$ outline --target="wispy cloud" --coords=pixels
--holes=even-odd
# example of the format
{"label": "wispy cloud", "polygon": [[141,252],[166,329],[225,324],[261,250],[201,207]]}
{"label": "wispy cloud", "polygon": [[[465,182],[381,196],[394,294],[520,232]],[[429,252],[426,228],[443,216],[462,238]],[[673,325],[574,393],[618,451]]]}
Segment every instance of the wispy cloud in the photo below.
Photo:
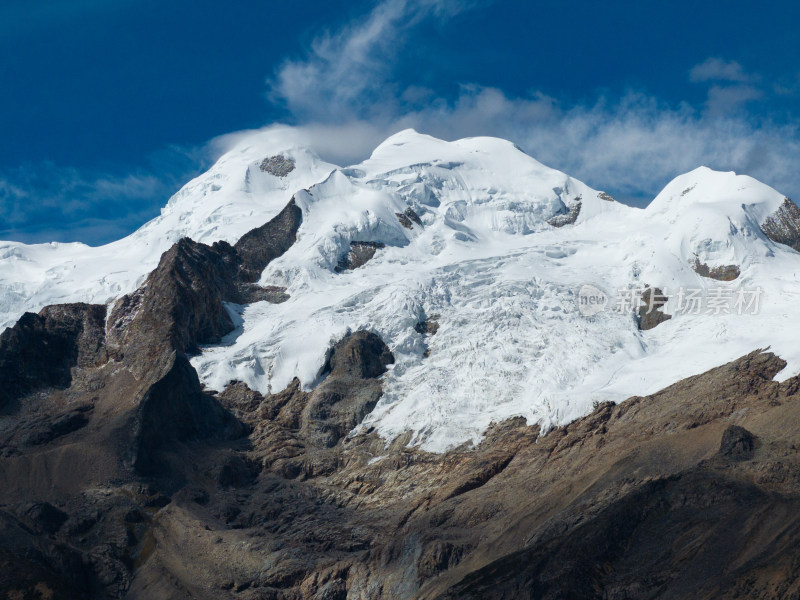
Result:
{"label": "wispy cloud", "polygon": [[302,120],[341,120],[345,115],[354,116],[360,110],[368,110],[371,116],[385,116],[395,113],[402,108],[402,90],[392,83],[392,70],[410,31],[423,20],[430,17],[444,19],[477,5],[476,1],[454,0],[386,0],[377,4],[367,16],[347,25],[335,32],[329,31],[315,38],[307,55],[285,61],[273,78],[269,80],[269,99],[284,106]]}
{"label": "wispy cloud", "polygon": [[109,242],[125,235],[156,215],[169,197],[204,163],[205,150],[173,147],[164,150],[154,157],[150,168],[141,168],[126,174],[105,173],[94,170],[59,166],[52,163],[27,164],[19,167],[0,171],[0,239],[12,239],[31,243],[55,241],[81,241],[92,244]]}
{"label": "wispy cloud", "polygon": [[644,94],[631,93],[616,102],[601,98],[592,106],[561,107],[549,97],[509,98],[499,91],[477,89],[461,96],[456,104],[440,111],[438,115],[422,115],[424,127],[439,128],[443,134],[448,128],[502,136],[513,140],[540,160],[575,175],[592,185],[623,196],[643,199],[654,196],[672,177],[701,165],[723,170],[734,170],[751,174],[789,193],[800,191],[792,165],[800,149],[800,132],[797,127],[765,123],[757,127],[740,118],[713,117],[685,105],[675,109]]}
{"label": "wispy cloud", "polygon": [[538,159],[585,180],[588,184],[640,202],[653,197],[672,177],[702,165],[750,174],[785,192],[800,197],[800,184],[793,161],[800,151],[800,130],[797,123],[781,124],[747,114],[746,106],[764,96],[759,75],[748,73],[738,62],[711,57],[687,71],[689,80],[708,86],[706,102],[701,107],[685,103],[670,105],[644,93],[632,91],[618,98],[598,97],[592,104],[566,105],[537,91],[525,97],[513,97],[498,89],[472,84],[462,85],[457,98],[446,100],[419,86],[402,87],[393,75],[399,49],[414,36],[414,25],[426,18],[446,19],[472,5],[460,3],[385,0],[364,18],[316,39],[307,56],[285,62],[270,82],[270,98],[286,107],[309,135],[322,142],[332,130],[353,132],[337,138],[347,143],[329,158],[360,160],[374,142],[401,128],[412,127],[448,139],[477,135],[494,135],[513,140]]}
{"label": "wispy cloud", "polygon": [[740,64],[736,61],[727,61],[723,59],[715,57],[711,57],[700,63],[694,66],[689,72],[690,80],[694,82],[707,82],[712,81],[717,82],[722,81],[744,83],[752,82],[756,77],[746,73]]}
{"label": "wispy cloud", "polygon": [[757,88],[750,85],[734,85],[730,86],[714,85],[708,91],[706,103],[706,109],[711,116],[723,116],[743,110],[748,103],[758,100],[764,97],[763,92]]}
{"label": "wispy cloud", "polygon": [[760,88],[761,77],[756,74],[747,72],[737,61],[728,61],[713,56],[694,66],[689,72],[689,80],[695,83],[708,85],[707,98],[705,105],[705,109],[710,116],[723,116],[743,111],[748,103],[764,98],[765,94]]}
{"label": "wispy cloud", "polygon": [[675,176],[703,165],[720,170],[731,170],[752,175],[788,194],[800,197],[795,165],[796,156],[800,155],[800,131],[797,126],[764,123],[757,127],[740,118],[709,117],[707,113],[685,105],[672,108],[647,95],[631,93],[616,101],[600,98],[594,105],[563,107],[553,99],[542,95],[520,98],[509,97],[499,89],[469,86],[451,103],[444,102],[391,119],[352,120],[337,124],[307,124],[294,130],[298,142],[310,146],[327,160],[342,165],[362,161],[379,142],[400,129],[411,127],[447,139],[479,135],[492,135],[512,140],[537,159],[581,179],[596,188],[606,190],[619,198],[643,205]]}

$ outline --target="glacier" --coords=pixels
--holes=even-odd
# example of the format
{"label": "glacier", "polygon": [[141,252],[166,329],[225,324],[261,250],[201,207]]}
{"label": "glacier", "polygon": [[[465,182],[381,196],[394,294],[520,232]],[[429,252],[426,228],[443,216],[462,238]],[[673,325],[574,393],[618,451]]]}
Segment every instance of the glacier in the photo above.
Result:
{"label": "glacier", "polygon": [[[384,395],[359,428],[375,430],[388,441],[402,435],[428,451],[441,451],[465,443],[478,443],[488,424],[518,415],[549,428],[589,413],[596,402],[647,394],[766,346],[789,363],[778,378],[800,373],[800,354],[795,327],[800,311],[800,253],[767,238],[760,225],[784,203],[784,195],[750,177],[700,168],[676,178],[644,209],[627,206],[573,178],[539,163],[508,141],[482,137],[446,142],[408,129],[388,138],[362,163],[341,167],[328,163],[300,143],[290,127],[274,127],[242,137],[208,172],[193,180],[168,201],[161,215],[124,239],[95,249],[81,244],[24,244],[0,241],[0,322],[7,328],[25,311],[36,311],[48,304],[79,301],[109,304],[139,286],[165,250],[184,235],[205,243],[221,240],[232,242],[277,214],[292,197],[304,216],[294,246],[264,269],[259,284],[286,287],[287,302],[227,306],[238,328],[191,360],[205,386],[218,391],[236,379],[263,393],[282,391],[296,376],[307,390],[318,384],[327,349],[350,331],[365,329],[379,334],[397,359],[384,378]],[[664,310],[673,317],[650,331],[640,331],[632,312],[607,309],[587,318],[577,308],[577,293],[584,284],[596,287],[611,299],[646,285],[661,288],[669,298]],[[751,313],[689,314],[678,305],[684,288],[731,295],[741,290],[759,290],[759,308]],[[353,242],[374,242],[382,246],[365,266],[340,272],[337,266]],[[741,275],[733,281],[713,281],[695,272],[695,261],[714,267],[736,265]],[[272,174],[261,165],[272,156],[295,166]],[[434,317],[440,326],[434,336],[422,334],[415,325]],[[419,217],[419,224],[398,218],[409,211]]]}

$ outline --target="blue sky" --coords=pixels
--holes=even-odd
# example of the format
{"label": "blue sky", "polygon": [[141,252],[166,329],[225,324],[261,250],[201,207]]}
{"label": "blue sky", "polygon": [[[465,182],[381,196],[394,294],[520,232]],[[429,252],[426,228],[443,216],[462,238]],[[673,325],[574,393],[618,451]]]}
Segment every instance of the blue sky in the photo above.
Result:
{"label": "blue sky", "polygon": [[407,126],[445,138],[487,134],[510,138],[536,158],[630,202],[643,204],[676,175],[701,165],[751,174],[795,198],[800,197],[800,62],[795,29],[800,20],[800,4],[780,1],[760,6],[755,2],[700,3],[426,0],[296,2],[180,0],[3,0],[0,13],[0,239],[104,243],[127,234],[152,217],[184,181],[209,165],[221,148],[217,136],[280,122],[304,127],[319,139],[319,150],[338,163],[361,160],[384,137]]}

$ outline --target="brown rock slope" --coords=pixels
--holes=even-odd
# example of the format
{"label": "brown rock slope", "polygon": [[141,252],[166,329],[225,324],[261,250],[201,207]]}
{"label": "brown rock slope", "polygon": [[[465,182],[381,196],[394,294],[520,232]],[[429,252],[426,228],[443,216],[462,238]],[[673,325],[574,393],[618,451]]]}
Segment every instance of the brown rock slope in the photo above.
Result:
{"label": "brown rock slope", "polygon": [[800,252],[800,209],[790,198],[785,198],[783,203],[776,212],[769,216],[762,225],[762,231],[773,241],[789,246]]}
{"label": "brown rock slope", "polygon": [[[647,397],[598,406],[592,414],[546,434],[516,418],[492,426],[479,446],[433,455],[406,446],[408,438],[385,442],[369,431],[350,434],[381,397],[381,377],[394,357],[376,334],[357,330],[332,346],[315,389],[303,390],[297,381],[281,392],[264,396],[234,381],[219,395],[203,390],[186,355],[232,329],[221,301],[235,298],[274,252],[261,253],[255,236],[241,250],[226,245],[204,246],[184,239],[169,251],[141,289],[117,303],[103,328],[104,307],[67,305],[28,315],[0,337],[0,387],[5,393],[0,425],[0,598],[419,599],[467,598],[608,599],[667,598],[796,598],[800,592],[800,377],[779,384],[772,379],[785,365],[777,356],[759,351]],[[273,228],[259,228],[259,235],[279,253],[293,238],[297,214],[289,208]]]}
{"label": "brown rock slope", "polygon": [[698,257],[695,257],[695,259],[693,267],[696,273],[704,277],[720,281],[732,281],[738,278],[741,273],[740,268],[736,265],[724,265],[712,267],[705,263],[701,263]]}
{"label": "brown rock slope", "polygon": [[389,447],[369,433],[343,439],[331,448],[304,429],[303,414],[310,415],[311,396],[294,387],[279,395],[263,397],[236,383],[222,395],[226,404],[254,429],[251,436],[223,446],[196,445],[184,455],[186,485],[172,494],[172,502],[152,516],[153,552],[132,576],[130,597],[164,597],[317,598],[794,598],[800,589],[799,547],[800,469],[797,452],[798,379],[779,384],[771,380],[784,363],[772,354],[757,352],[715,370],[681,382],[653,396],[599,406],[591,415],[542,436],[518,418],[493,426],[481,446],[436,456],[405,447],[401,439]]}

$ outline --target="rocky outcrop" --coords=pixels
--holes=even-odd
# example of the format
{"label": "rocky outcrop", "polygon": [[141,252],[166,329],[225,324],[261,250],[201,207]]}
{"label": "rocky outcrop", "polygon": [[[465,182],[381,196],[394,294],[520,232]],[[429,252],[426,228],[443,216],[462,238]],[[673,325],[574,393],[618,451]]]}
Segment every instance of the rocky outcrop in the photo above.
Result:
{"label": "rocky outcrop", "polygon": [[302,212],[292,199],[286,207],[275,217],[267,223],[247,233],[238,240],[234,247],[241,261],[239,277],[243,282],[254,282],[258,280],[265,267],[274,259],[284,254],[295,243],[297,232],[302,222]]}
{"label": "rocky outcrop", "polygon": [[423,354],[423,358],[427,358],[430,356],[429,337],[435,335],[439,329],[438,314],[433,314],[417,322],[414,326],[415,331],[423,336],[422,342],[424,346]]}
{"label": "rocky outcrop", "polygon": [[775,242],[789,246],[800,252],[800,209],[790,198],[785,198],[784,202],[778,210],[767,218],[760,228],[768,238]]}
{"label": "rocky outcrop", "polygon": [[696,257],[693,267],[696,273],[704,277],[720,281],[732,281],[738,278],[740,274],[740,268],[736,265],[725,265],[713,267],[709,267],[706,263],[701,263],[698,257]]}
{"label": "rocky outcrop", "polygon": [[340,380],[349,378],[362,379],[370,379],[377,378],[386,371],[386,366],[394,362],[394,358],[385,343],[375,333],[364,331],[358,331],[345,337],[331,348],[327,357],[323,372],[330,379],[336,379]]}
{"label": "rocky outcrop", "polygon": [[[438,456],[407,448],[403,442],[388,446],[368,432],[342,439],[332,448],[312,447],[308,440],[288,445],[275,434],[263,435],[273,421],[263,420],[250,437],[257,441],[246,456],[253,461],[281,446],[285,455],[254,477],[246,462],[237,462],[236,494],[248,493],[231,513],[230,492],[210,490],[207,511],[222,510],[217,532],[229,554],[224,566],[207,557],[215,545],[199,538],[184,549],[231,594],[315,598],[331,593],[369,598],[524,598],[689,597],[790,598],[797,572],[792,543],[777,536],[777,531],[794,531],[795,489],[800,483],[800,457],[784,455],[794,435],[782,422],[799,411],[797,380],[777,384],[771,378],[786,365],[774,355],[756,352],[737,361],[675,385],[650,397],[599,405],[591,415],[541,436],[538,428],[518,419],[494,425],[478,447],[458,449]],[[296,387],[275,404],[238,384],[231,396],[245,412],[266,409],[276,415],[298,398]],[[382,361],[365,360],[361,346],[346,343],[347,365],[333,372],[358,375],[378,373]],[[236,539],[252,539],[246,554],[234,549]],[[737,561],[746,543],[753,560]],[[261,558],[246,567],[253,552]],[[758,444],[751,433],[758,423]],[[157,552],[151,560],[168,560]]]}
{"label": "rocky outcrop", "polygon": [[163,254],[158,266],[149,276],[141,288],[119,300],[111,311],[108,324],[108,345],[114,358],[123,362],[138,374],[143,373],[158,357],[171,354],[174,350],[191,354],[199,352],[199,345],[215,342],[234,328],[233,321],[223,305],[224,300],[232,301],[238,298],[235,275],[238,264],[238,257],[231,246],[223,242],[209,246],[184,238]]}
{"label": "rocky outcrop", "polygon": [[[756,591],[750,596],[744,581],[738,583],[736,569],[730,574],[719,568],[733,557],[723,549],[751,538],[754,534],[751,528],[777,533],[782,527],[778,515],[782,502],[746,482],[731,480],[723,474],[710,470],[698,470],[645,483],[640,488],[592,516],[589,522],[569,529],[565,533],[495,561],[466,577],[440,597],[450,599],[582,598],[599,600],[606,598],[691,597],[788,598],[789,581],[783,582],[784,590],[775,596]],[[707,536],[699,544],[667,549],[667,544],[689,535],[697,541],[700,530]],[[754,507],[759,507],[759,516],[754,515]],[[714,592],[721,587],[728,593]],[[769,563],[761,560],[762,569]],[[794,501],[788,501],[793,506],[800,506]]]}
{"label": "rocky outcrop", "polygon": [[223,488],[244,488],[252,484],[260,471],[260,465],[256,462],[245,458],[238,454],[234,454],[225,460],[219,470],[217,481],[219,486]]}
{"label": "rocky outcrop", "polygon": [[413,209],[409,207],[402,213],[395,213],[398,219],[402,226],[408,229],[413,229],[414,224],[422,227],[422,222],[419,216]]}
{"label": "rocky outcrop", "polygon": [[68,519],[68,515],[48,502],[34,503],[26,512],[27,519],[38,532],[42,533],[55,534]]}
{"label": "rocky outcrop", "polygon": [[131,463],[138,473],[152,474],[164,466],[161,452],[173,442],[182,442],[200,439],[236,439],[247,433],[247,429],[229,412],[222,407],[215,398],[203,392],[196,372],[183,353],[173,352],[163,376],[146,389],[138,403],[129,426],[132,434]]}
{"label": "rocky outcrop", "polygon": [[[203,391],[187,356],[233,330],[233,323],[223,303],[256,300],[285,301],[285,290],[252,285],[256,272],[291,245],[300,214],[293,202],[276,219],[245,237],[237,249],[223,242],[208,246],[184,238],[167,251],[141,288],[117,301],[106,323],[106,307],[76,304],[47,307],[37,315],[29,314],[0,337],[0,388],[9,418],[0,423],[0,507],[13,506],[27,524],[0,523],[0,561],[13,575],[0,578],[0,591],[34,597],[73,598],[119,598],[129,592],[134,571],[147,562],[155,543],[150,515],[171,505],[171,494],[186,487],[192,448],[213,449],[210,468],[222,490],[245,488],[259,472],[261,465],[241,456],[242,439],[251,431],[218,398]],[[207,490],[188,487],[185,496],[199,505],[208,500]],[[43,545],[44,535],[55,539]]]}
{"label": "rocky outcrop", "polygon": [[747,460],[751,458],[755,449],[755,438],[752,433],[740,426],[731,425],[724,431],[719,451],[720,455],[733,460]]}
{"label": "rocky outcrop", "polygon": [[311,395],[300,419],[300,434],[314,446],[333,447],[371,412],[382,393],[381,383],[376,379],[386,371],[386,366],[394,362],[394,357],[383,341],[375,333],[360,331],[344,338],[331,349],[323,370],[327,376]]}
{"label": "rocky outcrop", "polygon": [[276,155],[264,159],[259,165],[259,170],[280,178],[285,177],[295,169],[295,163],[293,159],[280,155]]}
{"label": "rocky outcrop", "polygon": [[175,350],[189,354],[197,353],[201,344],[216,343],[235,327],[223,302],[246,303],[263,300],[278,303],[288,298],[283,288],[272,287],[262,288],[253,284],[270,261],[284,253],[293,243],[302,218],[300,210],[292,200],[277,216],[264,225],[247,233],[233,246],[221,241],[209,246],[184,238],[163,254],[157,268],[150,274],[142,287],[117,301],[109,317],[108,328],[109,347],[115,359],[122,361],[139,376],[159,357],[164,360]]}
{"label": "rocky outcrop", "polygon": [[61,437],[74,432],[86,426],[89,422],[93,406],[85,404],[71,409],[64,413],[33,420],[24,429],[29,431],[24,438],[24,442],[28,445],[40,445],[49,443]]}
{"label": "rocky outcrop", "polygon": [[249,304],[254,302],[265,301],[274,304],[279,304],[287,301],[290,297],[286,292],[286,288],[279,286],[264,286],[248,285],[246,286],[240,286],[240,298],[243,304]]}
{"label": "rocky outcrop", "polygon": [[[262,395],[236,382],[216,398],[203,393],[185,356],[175,350],[163,376],[146,390],[132,421],[108,410],[115,404],[131,402],[123,387],[99,391],[91,423],[67,446],[57,438],[40,446],[14,446],[17,454],[0,462],[0,483],[13,467],[76,446],[84,452],[102,444],[130,445],[138,469],[128,472],[94,459],[81,468],[97,471],[95,483],[70,494],[36,486],[0,491],[0,561],[12,571],[3,570],[0,590],[32,590],[42,581],[56,598],[258,598],[541,598],[674,597],[783,598],[798,593],[800,526],[800,440],[790,424],[800,419],[800,379],[771,380],[787,364],[772,354],[759,351],[647,397],[597,405],[592,414],[546,433],[518,418],[491,425],[481,444],[434,455],[407,446],[407,436],[388,444],[368,430],[350,434],[381,394],[381,378],[393,356],[376,334],[358,331],[337,342],[328,354],[324,376],[315,389],[303,392],[297,380],[281,393]],[[120,426],[103,430],[97,413]],[[3,509],[18,515],[3,521]],[[62,453],[60,468],[71,468]]]}
{"label": "rocky outcrop", "polygon": [[423,335],[435,335],[439,329],[438,314],[433,314],[416,323],[414,327],[415,331]]}
{"label": "rocky outcrop", "polygon": [[652,329],[665,321],[671,319],[671,315],[664,313],[663,308],[668,299],[659,288],[652,288],[648,287],[642,294],[641,299],[642,303],[638,310],[638,325],[640,330],[644,331]]}
{"label": "rocky outcrop", "polygon": [[106,306],[82,304],[49,305],[37,314],[27,313],[12,327],[4,331],[0,336],[0,412],[11,409],[14,401],[37,390],[51,387],[68,388],[72,380],[72,369],[76,367],[93,367],[106,362],[105,331]]}
{"label": "rocky outcrop", "polygon": [[374,257],[378,249],[385,248],[385,244],[380,242],[362,241],[354,241],[350,243],[350,251],[340,259],[334,270],[340,273],[349,270],[353,270],[362,266]]}
{"label": "rocky outcrop", "polygon": [[576,222],[582,207],[582,202],[577,198],[569,207],[564,206],[564,211],[551,217],[547,222],[552,226],[559,228]]}

